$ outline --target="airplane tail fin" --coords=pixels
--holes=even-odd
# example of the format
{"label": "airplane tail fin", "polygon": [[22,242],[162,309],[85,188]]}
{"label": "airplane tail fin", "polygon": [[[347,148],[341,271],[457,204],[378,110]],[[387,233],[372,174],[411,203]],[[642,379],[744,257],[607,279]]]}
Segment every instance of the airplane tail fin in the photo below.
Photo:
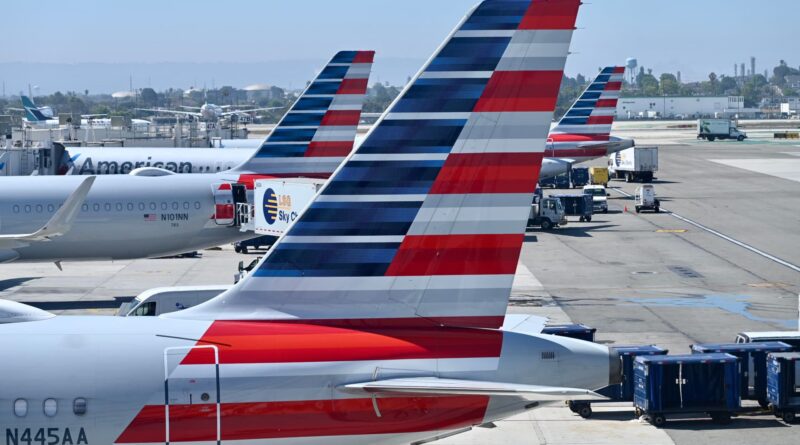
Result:
{"label": "airplane tail fin", "polygon": [[22,95],[21,98],[22,104],[26,114],[26,119],[30,122],[42,122],[48,120],[47,116],[44,115],[36,106],[32,99],[27,96]]}
{"label": "airplane tail fin", "polygon": [[345,160],[310,205],[265,256],[253,272],[228,291],[204,304],[166,316],[218,320],[301,320],[333,325],[384,326],[402,327],[440,325],[497,328],[503,324],[545,146],[581,0],[486,0],[471,11],[376,123],[362,144]]}
{"label": "airplane tail fin", "polygon": [[375,51],[343,51],[336,54],[301,95],[250,159],[232,170],[231,172],[278,177],[299,177],[328,178],[341,162],[352,150],[365,97]]}
{"label": "airplane tail fin", "polygon": [[601,70],[593,81],[585,90],[563,117],[552,131],[553,135],[562,134],[583,135],[594,141],[609,141],[611,129],[615,115],[625,70],[623,66],[609,66]]}

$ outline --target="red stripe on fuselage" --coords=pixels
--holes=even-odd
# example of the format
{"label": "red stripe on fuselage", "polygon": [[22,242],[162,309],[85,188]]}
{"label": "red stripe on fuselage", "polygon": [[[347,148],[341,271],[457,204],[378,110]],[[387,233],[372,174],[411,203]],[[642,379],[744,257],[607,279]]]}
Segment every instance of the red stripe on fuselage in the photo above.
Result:
{"label": "red stripe on fuselage", "polygon": [[609,134],[580,134],[560,133],[557,134],[551,134],[548,138],[548,142],[574,142],[578,143],[587,142],[605,142],[609,141]]}
{"label": "red stripe on fuselage", "polygon": [[493,193],[533,193],[538,179],[543,153],[455,153],[449,155],[428,193],[432,194]]}
{"label": "red stripe on fuselage", "polygon": [[504,235],[409,235],[405,237],[386,273],[389,276],[472,275],[515,274],[524,234],[506,234]]}
{"label": "red stripe on fuselage", "polygon": [[582,2],[579,0],[534,0],[528,9],[519,26],[520,30],[555,30],[559,29],[566,30],[574,29],[579,7]]}
{"label": "red stripe on fuselage", "polygon": [[[489,400],[486,396],[452,396],[448,397],[398,397],[378,398],[376,402],[381,414],[377,416],[371,398],[327,400],[292,401],[241,403],[222,403],[220,428],[222,441],[309,437],[408,433],[462,428],[483,422]],[[196,405],[170,405],[170,442],[216,441],[216,413],[214,404]],[[166,439],[165,408],[159,405],[148,405],[143,408],[116,441],[116,443],[164,443]],[[222,395],[226,389],[223,381],[221,388]]]}
{"label": "red stripe on fuselage", "polygon": [[533,112],[537,111],[552,112],[555,108],[558,93],[563,75],[563,71],[494,71],[473,111],[478,112]]}
{"label": "red stripe on fuselage", "polygon": [[[219,363],[228,364],[259,363],[292,363],[451,358],[499,357],[502,345],[502,332],[480,329],[435,326],[421,327],[370,327],[354,328],[311,322],[257,321],[215,321],[197,344],[219,344]],[[186,356],[182,364],[204,364],[213,363],[209,350],[195,349]],[[520,234],[518,244],[523,241]]]}

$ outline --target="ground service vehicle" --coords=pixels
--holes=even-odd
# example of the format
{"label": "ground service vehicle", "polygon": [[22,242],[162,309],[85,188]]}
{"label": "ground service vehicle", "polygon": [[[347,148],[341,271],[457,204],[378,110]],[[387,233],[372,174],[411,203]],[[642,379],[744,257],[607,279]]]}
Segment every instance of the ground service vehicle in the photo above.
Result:
{"label": "ground service vehicle", "polygon": [[770,353],[767,360],[767,398],[770,408],[776,416],[781,418],[788,423],[794,422],[800,412],[800,353]]}
{"label": "ground service vehicle", "polygon": [[153,288],[143,292],[129,302],[123,304],[117,312],[118,316],[158,316],[192,307],[211,299],[231,287],[230,285],[205,285],[203,286],[184,286]]}
{"label": "ground service vehicle", "polygon": [[716,139],[734,139],[740,141],[742,141],[747,138],[747,134],[738,130],[735,122],[730,119],[698,119],[697,124],[697,139],[705,139],[712,142]]}
{"label": "ground service vehicle", "polygon": [[657,213],[660,213],[660,203],[656,196],[654,186],[648,184],[635,188],[634,198],[636,214],[643,210],[651,210]]}
{"label": "ground service vehicle", "polygon": [[593,210],[593,201],[592,196],[584,194],[574,194],[570,195],[550,195],[550,197],[557,198],[560,200],[565,210],[565,214],[571,216],[578,216],[581,222],[589,222],[592,220]]}
{"label": "ground service vehicle", "polygon": [[732,414],[740,409],[740,387],[738,365],[738,358],[732,355],[715,353],[667,356],[638,356],[634,364],[634,406],[637,412],[647,416],[653,425],[659,427],[664,425],[668,414],[706,414],[716,421],[722,423],[729,421]]}
{"label": "ground service vehicle", "polygon": [[623,179],[627,182],[650,182],[654,179],[654,174],[658,169],[658,147],[653,146],[649,147],[637,146],[609,155],[608,162],[609,171],[612,178]]}
{"label": "ground service vehicle", "polygon": [[539,182],[540,187],[551,187],[557,189],[570,188],[570,179],[568,173],[558,175],[541,179]]}
{"label": "ground service vehicle", "polygon": [[739,367],[741,387],[740,391],[742,399],[757,400],[762,407],[767,408],[767,355],[771,353],[786,352],[791,352],[792,348],[788,344],[780,342],[766,342],[762,343],[736,343],[714,344],[696,344],[691,347],[693,354],[717,353],[725,353],[739,357]]}
{"label": "ground service vehicle", "polygon": [[276,240],[277,240],[277,236],[269,235],[256,236],[258,237],[240,241],[234,243],[234,250],[238,253],[247,254],[249,249],[255,249],[268,248],[273,245]]}
{"label": "ground service vehicle", "polygon": [[608,194],[605,187],[601,185],[588,185],[583,188],[583,194],[592,196],[593,202],[593,208],[595,212],[608,213],[608,204],[607,199],[610,194]]}
{"label": "ground service vehicle", "polygon": [[589,167],[589,183],[595,185],[602,185],[603,187],[607,187],[609,180],[609,172],[608,168],[604,167]]}
{"label": "ground service vehicle", "polygon": [[560,200],[556,198],[547,197],[539,200],[531,205],[531,209],[528,222],[528,226],[540,226],[544,230],[549,230],[553,228],[567,224],[566,214]]}

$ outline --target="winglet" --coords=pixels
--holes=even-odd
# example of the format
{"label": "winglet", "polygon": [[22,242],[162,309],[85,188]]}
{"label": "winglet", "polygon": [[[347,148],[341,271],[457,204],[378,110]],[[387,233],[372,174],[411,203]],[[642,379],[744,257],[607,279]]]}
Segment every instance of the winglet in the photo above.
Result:
{"label": "winglet", "polygon": [[35,232],[26,234],[12,234],[0,235],[0,240],[25,241],[41,241],[62,235],[69,231],[83,204],[96,178],[95,176],[88,176],[64,202],[47,223]]}

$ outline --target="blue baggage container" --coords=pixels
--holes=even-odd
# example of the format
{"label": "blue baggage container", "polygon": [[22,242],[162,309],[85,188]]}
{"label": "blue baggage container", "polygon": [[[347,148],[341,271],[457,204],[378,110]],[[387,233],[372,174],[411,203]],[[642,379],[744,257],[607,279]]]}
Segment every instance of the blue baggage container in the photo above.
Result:
{"label": "blue baggage container", "polygon": [[800,409],[800,353],[772,353],[767,356],[767,397],[770,407],[776,415],[788,423],[794,422]]}
{"label": "blue baggage container", "polygon": [[727,353],[740,358],[739,367],[741,390],[742,399],[757,400],[762,407],[766,408],[768,404],[767,399],[767,354],[775,352],[792,352],[792,346],[782,342],[764,342],[760,343],[733,343],[711,344],[701,344],[691,345],[692,353]]}
{"label": "blue baggage container", "polygon": [[638,356],[634,363],[634,405],[638,414],[646,414],[654,426],[664,426],[667,414],[706,414],[717,422],[728,422],[732,413],[740,409],[740,387],[738,367],[738,358],[729,354],[708,354],[679,355],[671,356]]}
{"label": "blue baggage container", "polygon": [[543,334],[555,335],[577,339],[592,342],[594,342],[594,338],[596,329],[582,324],[561,324],[559,325],[547,325],[542,331]]}
{"label": "blue baggage container", "polygon": [[586,167],[573,167],[570,173],[572,185],[574,187],[582,187],[589,184],[589,180],[590,178],[589,173],[589,169]]}
{"label": "blue baggage container", "polygon": [[567,216],[579,216],[581,222],[586,221],[590,222],[593,214],[593,200],[591,195],[581,194],[573,194],[569,195],[563,194],[549,196],[553,198],[558,198],[561,202]]}

